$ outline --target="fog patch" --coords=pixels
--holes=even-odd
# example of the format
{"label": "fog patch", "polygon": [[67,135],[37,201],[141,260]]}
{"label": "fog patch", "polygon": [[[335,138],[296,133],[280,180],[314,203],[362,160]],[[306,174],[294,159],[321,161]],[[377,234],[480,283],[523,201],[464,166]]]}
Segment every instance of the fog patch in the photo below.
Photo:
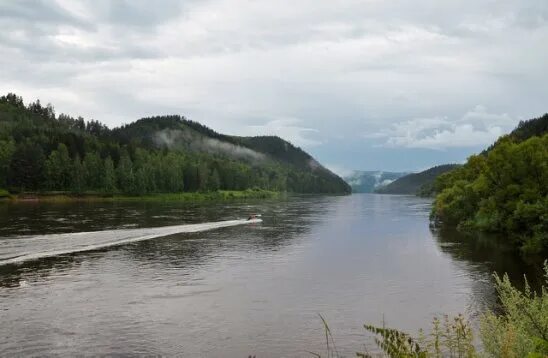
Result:
{"label": "fog patch", "polygon": [[167,147],[170,149],[181,149],[183,148],[198,152],[206,152],[210,154],[223,154],[235,158],[256,161],[262,161],[266,159],[266,155],[246,147],[215,139],[206,137],[187,129],[165,129],[154,133],[153,138],[155,145],[162,147]]}
{"label": "fog patch", "polygon": [[377,183],[375,184],[375,188],[387,186],[388,185],[395,181],[395,180],[390,179],[386,179],[382,181],[383,182]]}

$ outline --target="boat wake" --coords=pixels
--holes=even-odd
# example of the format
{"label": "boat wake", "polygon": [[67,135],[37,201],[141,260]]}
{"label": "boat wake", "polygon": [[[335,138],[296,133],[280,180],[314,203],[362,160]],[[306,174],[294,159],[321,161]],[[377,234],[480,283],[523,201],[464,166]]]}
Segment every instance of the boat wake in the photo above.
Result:
{"label": "boat wake", "polygon": [[0,265],[18,264],[24,262],[62,255],[95,250],[167,236],[180,233],[192,233],[246,224],[259,223],[262,219],[252,219],[250,220],[234,220],[215,222],[148,228],[112,230],[72,233],[42,235],[36,236],[24,236],[0,240]]}

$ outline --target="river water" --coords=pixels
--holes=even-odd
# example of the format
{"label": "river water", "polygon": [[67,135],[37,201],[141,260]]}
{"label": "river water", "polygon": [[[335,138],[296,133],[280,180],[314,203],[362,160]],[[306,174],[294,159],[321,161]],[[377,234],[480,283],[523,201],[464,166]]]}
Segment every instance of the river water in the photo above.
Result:
{"label": "river water", "polygon": [[[491,272],[508,272],[516,281],[525,273],[534,281],[541,276],[539,267],[524,262],[503,245],[481,238],[467,238],[450,231],[436,231],[429,227],[430,200],[409,196],[356,194],[351,196],[294,196],[281,200],[191,204],[172,202],[148,203],[0,203],[0,356],[45,355],[108,355],[129,354],[219,357],[290,357],[311,356],[307,350],[325,355],[325,339],[320,314],[327,320],[342,355],[352,356],[366,345],[371,352],[375,349],[363,328],[363,323],[380,324],[414,332],[420,327],[427,328],[434,315],[463,313],[474,323],[483,310],[494,307],[496,299]],[[261,212],[263,221],[254,223],[208,224],[244,218],[251,212]],[[108,244],[90,251],[68,253],[82,246],[81,237],[85,237],[85,245]],[[183,224],[201,224],[197,230],[170,229]],[[36,259],[13,263],[13,258],[23,256]],[[128,239],[115,246],[109,244]]]}

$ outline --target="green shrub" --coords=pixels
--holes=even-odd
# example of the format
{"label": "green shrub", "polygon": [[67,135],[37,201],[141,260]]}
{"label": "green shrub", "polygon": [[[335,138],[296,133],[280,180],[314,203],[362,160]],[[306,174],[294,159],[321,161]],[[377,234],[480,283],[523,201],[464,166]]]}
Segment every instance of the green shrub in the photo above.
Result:
{"label": "green shrub", "polygon": [[512,285],[507,275],[501,278],[495,274],[496,286],[504,314],[498,315],[491,312],[484,315],[481,322],[480,334],[486,354],[490,357],[548,357],[548,263],[545,263],[545,278],[547,286],[543,286],[538,294],[529,287],[526,279],[524,291],[520,291]]}
{"label": "green shrub", "polygon": [[[473,335],[472,330],[469,324],[461,314],[451,319],[446,315],[442,321],[435,317],[432,323],[432,329],[430,333],[425,334],[421,331],[420,337],[416,339],[405,333],[397,330],[366,325],[363,327],[368,331],[375,334],[375,342],[385,355],[392,358],[414,357],[418,358],[437,357],[435,358],[448,357],[471,358],[478,356],[476,350],[473,344]],[[373,356],[367,353],[362,352],[358,352],[356,356],[364,358],[372,358]]]}

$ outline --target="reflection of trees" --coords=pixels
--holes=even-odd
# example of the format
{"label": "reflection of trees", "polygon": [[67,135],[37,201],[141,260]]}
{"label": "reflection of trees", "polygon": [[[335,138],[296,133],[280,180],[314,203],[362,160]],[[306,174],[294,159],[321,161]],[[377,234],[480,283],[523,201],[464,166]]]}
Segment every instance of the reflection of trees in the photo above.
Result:
{"label": "reflection of trees", "polygon": [[437,229],[431,228],[432,234],[437,240],[438,245],[441,251],[451,255],[452,259],[474,265],[474,269],[479,269],[488,273],[496,272],[500,275],[507,273],[512,281],[519,287],[523,287],[523,275],[526,275],[529,282],[533,288],[537,288],[541,285],[543,276],[542,265],[542,259],[533,257],[523,258],[514,247],[505,242],[503,237],[485,234],[467,235],[459,232],[453,228],[444,227]]}
{"label": "reflection of trees", "polygon": [[41,278],[49,276],[59,269],[63,269],[72,268],[80,265],[81,261],[76,258],[75,255],[65,255],[58,257],[50,257],[39,260],[25,262],[19,265],[8,265],[0,266],[0,287],[19,287],[22,280],[30,280],[39,277]]}

